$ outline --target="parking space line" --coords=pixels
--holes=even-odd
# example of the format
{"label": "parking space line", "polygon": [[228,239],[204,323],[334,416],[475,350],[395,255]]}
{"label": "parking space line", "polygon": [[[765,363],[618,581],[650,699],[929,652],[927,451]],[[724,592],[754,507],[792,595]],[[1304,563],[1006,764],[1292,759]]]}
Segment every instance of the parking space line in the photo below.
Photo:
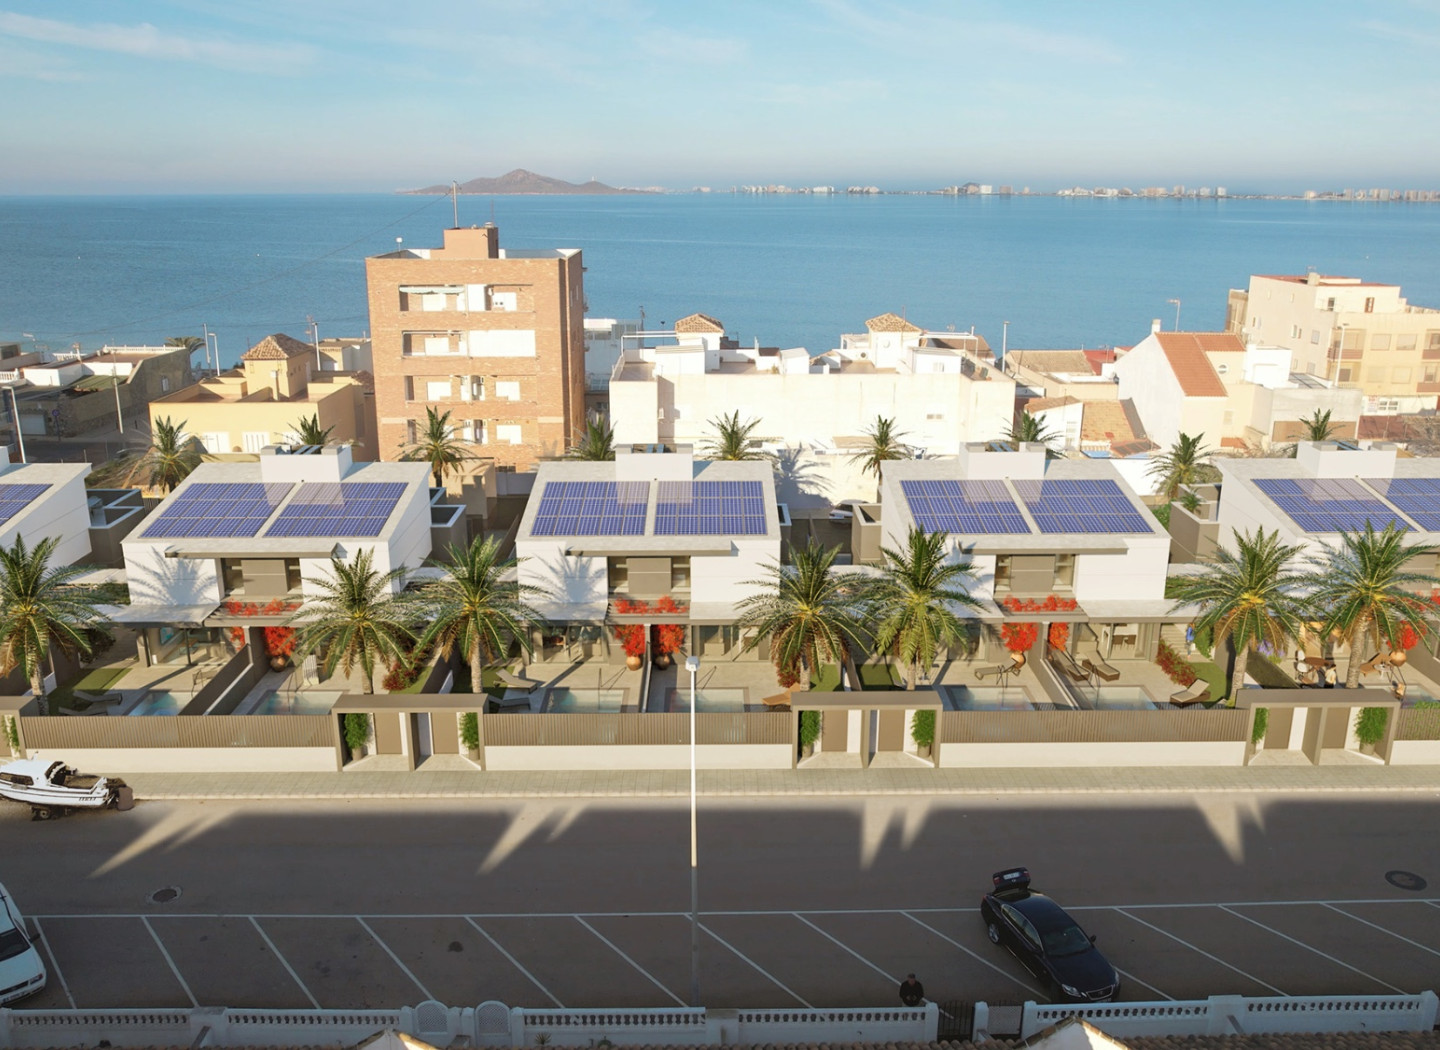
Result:
{"label": "parking space line", "polygon": [[1244,971],[1239,968],[1162,928],[1131,914],[1127,910],[1116,908],[1114,911],[1169,938],[1187,948],[1209,959],[1282,996],[1289,995],[1285,991]]}
{"label": "parking space line", "polygon": [[1310,945],[1238,912],[1227,906],[1221,906],[1221,910],[1308,950],[1332,962],[1380,984],[1399,994],[1407,994],[1404,990],[1368,973]]}
{"label": "parking space line", "polygon": [[814,1009],[813,1005],[795,992],[723,938],[701,923],[700,928],[739,958],[807,1008]]}
{"label": "parking space line", "polygon": [[369,925],[361,916],[357,915],[353,917],[406,975],[425,996],[429,1000],[435,1000],[435,997],[400,959],[388,945]]}
{"label": "parking space line", "polygon": [[45,933],[39,919],[32,916],[34,922],[47,955],[50,959],[52,968],[58,979],[71,1008],[78,1009],[77,1005],[55,955],[50,945],[48,937]]}
{"label": "parking space line", "polygon": [[194,1007],[199,1005],[194,995],[147,917],[142,917],[142,922],[152,938],[182,988]]}
{"label": "parking space line", "polygon": [[1362,923],[1431,954],[1440,956],[1440,951],[1397,933],[1387,928],[1354,915],[1332,905],[1326,904],[1325,907],[1355,921]]}
{"label": "parking space line", "polygon": [[319,1003],[286,959],[253,916],[248,917],[250,922],[272,953],[277,959],[317,1010],[322,1009]]}
{"label": "parking space line", "polygon": [[565,1009],[564,1004],[550,992],[548,988],[544,985],[512,955],[502,946],[470,916],[464,916],[465,920],[473,927],[520,972],[528,979],[559,1009]]}
{"label": "parking space line", "polygon": [[572,917],[583,926],[658,988],[673,999],[682,1007],[690,1005],[675,994],[615,944],[577,914]]}
{"label": "parking space line", "polygon": [[[1010,973],[976,953],[969,948],[926,923],[922,922],[908,911],[899,912],[913,922],[964,952],[985,966],[1031,992],[1043,997],[1045,993],[1028,982],[1015,977]],[[958,911],[962,909],[946,909],[952,911]]]}
{"label": "parking space line", "polygon": [[851,955],[856,959],[893,983],[899,983],[897,978],[877,966],[832,935],[807,919],[801,913],[791,913],[803,923],[823,936]]}
{"label": "parking space line", "polygon": [[1127,980],[1146,988],[1150,989],[1158,994],[1163,998],[1170,1001],[1176,1001],[1175,998],[1156,986],[1139,978],[1128,972],[1115,967],[1116,972]]}

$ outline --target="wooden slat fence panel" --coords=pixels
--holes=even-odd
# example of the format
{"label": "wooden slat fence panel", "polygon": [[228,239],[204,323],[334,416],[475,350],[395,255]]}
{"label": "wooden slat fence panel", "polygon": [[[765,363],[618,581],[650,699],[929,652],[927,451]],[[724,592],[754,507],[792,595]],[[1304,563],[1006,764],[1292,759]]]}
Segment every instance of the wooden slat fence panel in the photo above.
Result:
{"label": "wooden slat fence panel", "polygon": [[1403,708],[1398,711],[1395,740],[1440,740],[1440,708]]}
{"label": "wooden slat fence panel", "polygon": [[948,711],[940,714],[941,743],[1000,743],[1181,742],[1243,741],[1247,738],[1248,710],[1219,710],[1177,711],[1158,710],[1148,711]]}
{"label": "wooden slat fence panel", "polygon": [[[515,714],[502,713],[484,716],[484,736],[487,746],[682,745],[689,743],[688,713],[615,713]],[[697,744],[789,744],[791,735],[791,720],[789,714],[765,712],[697,713]]]}
{"label": "wooden slat fence panel", "polygon": [[165,748],[302,747],[333,747],[331,715],[257,715],[253,716],[194,716],[24,717],[22,724],[26,746],[32,749],[57,748],[98,749]]}

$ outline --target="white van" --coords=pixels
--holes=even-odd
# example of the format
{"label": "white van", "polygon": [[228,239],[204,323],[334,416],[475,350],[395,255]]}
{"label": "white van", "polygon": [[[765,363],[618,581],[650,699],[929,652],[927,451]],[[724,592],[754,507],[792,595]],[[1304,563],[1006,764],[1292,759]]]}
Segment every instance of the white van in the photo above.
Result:
{"label": "white van", "polygon": [[45,967],[35,944],[28,934],[21,914],[4,886],[0,884],[0,1006],[40,991],[45,987],[47,977]]}

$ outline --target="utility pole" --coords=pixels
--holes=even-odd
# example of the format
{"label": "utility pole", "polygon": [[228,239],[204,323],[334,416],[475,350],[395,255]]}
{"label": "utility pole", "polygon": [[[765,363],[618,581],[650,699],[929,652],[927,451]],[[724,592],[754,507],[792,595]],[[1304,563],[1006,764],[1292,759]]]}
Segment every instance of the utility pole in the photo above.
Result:
{"label": "utility pole", "polygon": [[307,323],[311,330],[312,336],[312,343],[315,351],[316,367],[317,376],[323,370],[318,338],[318,325],[312,316],[307,316]]}

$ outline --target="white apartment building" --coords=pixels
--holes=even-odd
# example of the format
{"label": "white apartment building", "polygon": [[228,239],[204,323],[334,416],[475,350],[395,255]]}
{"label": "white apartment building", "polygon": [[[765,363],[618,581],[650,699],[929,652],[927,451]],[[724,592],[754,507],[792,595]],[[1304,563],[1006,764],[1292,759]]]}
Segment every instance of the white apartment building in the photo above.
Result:
{"label": "white apartment building", "polygon": [[1397,285],[1312,272],[1302,275],[1252,275],[1248,289],[1229,291],[1227,330],[1249,341],[1285,347],[1293,351],[1294,370],[1363,391],[1365,415],[1407,413],[1435,409],[1440,391],[1440,310],[1408,304]]}
{"label": "white apartment building", "polygon": [[737,411],[742,421],[759,420],[754,436],[777,457],[779,499],[797,508],[822,506],[848,498],[874,499],[876,482],[849,461],[878,417],[893,418],[905,441],[923,457],[954,456],[967,441],[996,439],[1009,428],[1014,414],[1015,381],[995,368],[986,341],[973,333],[929,332],[889,312],[869,320],[863,333],[842,335],[840,347],[814,357],[804,348],[742,347],[726,337],[722,323],[699,313],[676,322],[673,340],[654,347],[627,347],[611,374],[609,395],[616,445],[691,444],[701,451],[714,434],[713,419]]}

